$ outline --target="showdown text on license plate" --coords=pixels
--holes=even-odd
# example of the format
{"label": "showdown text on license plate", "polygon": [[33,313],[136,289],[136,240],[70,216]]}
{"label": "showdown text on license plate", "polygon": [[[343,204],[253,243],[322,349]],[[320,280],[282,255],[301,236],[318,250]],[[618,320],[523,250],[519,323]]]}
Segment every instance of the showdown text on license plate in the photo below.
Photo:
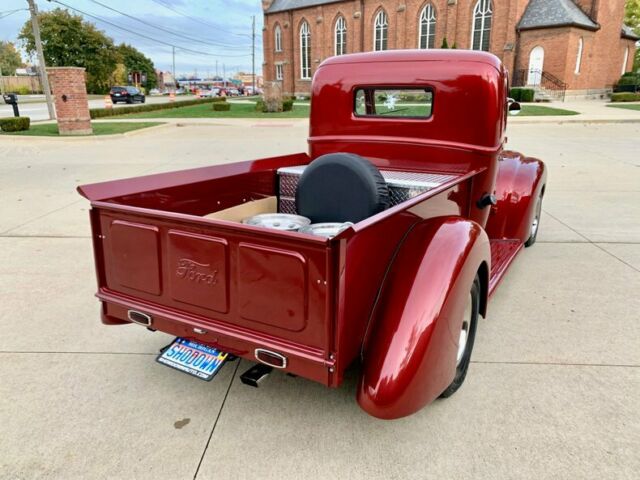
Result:
{"label": "showdown text on license plate", "polygon": [[180,338],[176,338],[173,343],[160,354],[156,360],[162,364],[179,370],[206,381],[210,381],[220,369],[227,359],[228,354],[193,341]]}

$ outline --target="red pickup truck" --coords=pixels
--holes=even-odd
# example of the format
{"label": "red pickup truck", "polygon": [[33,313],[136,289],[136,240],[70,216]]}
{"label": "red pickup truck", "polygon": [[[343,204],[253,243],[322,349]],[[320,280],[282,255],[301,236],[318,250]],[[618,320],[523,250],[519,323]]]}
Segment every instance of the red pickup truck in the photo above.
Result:
{"label": "red pickup truck", "polygon": [[519,250],[535,243],[547,176],[543,162],[504,149],[507,115],[520,107],[508,98],[508,74],[496,56],[480,52],[407,50],[345,55],[322,62],[312,81],[309,152],[80,186],[79,192],[92,202],[90,213],[102,322],[109,325],[135,323],[179,337],[158,360],[203,378],[226,360],[240,357],[257,363],[240,378],[254,385],[273,368],[333,387],[340,386],[346,368],[356,361],[361,364],[356,399],[362,408],[375,417],[391,419],[412,414],[439,397],[448,397],[461,386],[468,370],[479,316],[486,317],[488,300]]}

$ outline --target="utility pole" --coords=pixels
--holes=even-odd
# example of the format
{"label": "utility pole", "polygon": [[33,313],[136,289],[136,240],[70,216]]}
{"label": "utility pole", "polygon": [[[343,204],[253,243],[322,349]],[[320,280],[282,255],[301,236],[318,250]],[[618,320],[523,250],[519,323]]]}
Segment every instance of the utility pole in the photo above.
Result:
{"label": "utility pole", "polygon": [[175,46],[172,46],[172,71],[174,83],[174,92],[176,88],[177,90],[177,81],[175,63]]}
{"label": "utility pole", "polygon": [[252,95],[256,95],[255,74],[255,15],[253,15],[252,18]]}
{"label": "utility pole", "polygon": [[46,70],[46,66],[43,52],[38,19],[38,10],[34,0],[27,0],[31,17],[32,28],[38,57],[39,69],[41,83],[45,94],[49,116],[50,120],[56,119],[50,87]]}

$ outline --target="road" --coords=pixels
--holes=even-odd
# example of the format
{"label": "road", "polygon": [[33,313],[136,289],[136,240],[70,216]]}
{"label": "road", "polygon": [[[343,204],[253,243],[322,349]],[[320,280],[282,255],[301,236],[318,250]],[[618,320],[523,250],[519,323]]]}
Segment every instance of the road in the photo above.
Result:
{"label": "road", "polygon": [[154,362],[158,350],[172,338],[135,325],[106,327],[99,322],[87,202],[74,191],[77,184],[305,151],[309,124],[304,120],[268,121],[227,119],[214,125],[170,126],[125,138],[49,139],[0,137],[0,409],[0,478],[15,479],[304,479],[506,479],[566,480],[636,479],[639,471],[640,325],[640,161],[637,153],[640,124],[592,125],[576,124],[510,125],[508,147],[546,160],[549,174],[538,243],[520,254],[491,300],[487,318],[480,321],[467,383],[451,398],[438,401],[413,416],[395,421],[379,421],[364,414],[354,401],[359,368],[350,369],[341,388],[333,389],[275,372],[255,390],[240,383],[239,375],[251,365],[245,361],[226,364],[212,383],[202,382]]}
{"label": "road", "polygon": [[[47,120],[48,118],[48,112],[46,104],[44,101],[36,102],[29,100],[19,104],[20,115],[30,117],[32,121]],[[0,118],[5,117],[10,117],[14,116],[12,106],[2,103],[0,106]],[[146,96],[146,103],[165,103],[169,101],[169,96]],[[94,99],[89,101],[89,108],[104,108],[105,104],[103,99]],[[116,108],[126,108],[133,105],[129,105],[120,103],[113,106]]]}

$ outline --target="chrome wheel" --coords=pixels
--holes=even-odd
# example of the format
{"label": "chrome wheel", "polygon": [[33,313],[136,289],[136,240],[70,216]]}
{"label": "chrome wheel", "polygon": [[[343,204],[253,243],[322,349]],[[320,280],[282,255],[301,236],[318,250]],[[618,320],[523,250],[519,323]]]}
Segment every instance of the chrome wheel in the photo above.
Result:
{"label": "chrome wheel", "polygon": [[470,335],[470,331],[473,313],[473,299],[471,293],[468,296],[463,316],[462,326],[460,331],[458,348],[456,360],[456,367],[458,367],[464,357]]}
{"label": "chrome wheel", "polygon": [[540,196],[539,196],[537,200],[534,218],[532,222],[530,234],[530,238],[534,238],[536,237],[539,225],[541,213],[541,208],[542,200]]}

